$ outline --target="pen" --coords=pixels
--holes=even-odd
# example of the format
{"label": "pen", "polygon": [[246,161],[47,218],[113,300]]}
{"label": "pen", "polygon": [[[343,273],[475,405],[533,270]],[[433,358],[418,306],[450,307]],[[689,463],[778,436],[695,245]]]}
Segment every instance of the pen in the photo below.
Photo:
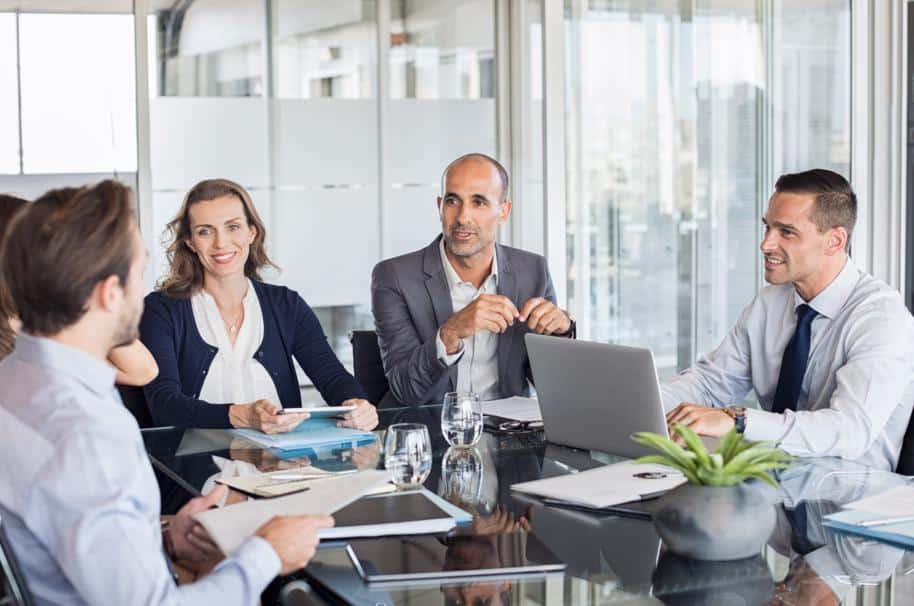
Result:
{"label": "pen", "polygon": [[890,517],[864,521],[859,523],[859,526],[866,527],[880,526],[898,523],[914,521],[914,515],[910,515],[906,516]]}

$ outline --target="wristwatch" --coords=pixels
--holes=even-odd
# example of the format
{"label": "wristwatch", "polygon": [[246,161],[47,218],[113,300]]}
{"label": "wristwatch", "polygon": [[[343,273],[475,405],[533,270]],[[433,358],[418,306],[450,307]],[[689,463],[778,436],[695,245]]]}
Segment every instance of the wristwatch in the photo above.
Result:
{"label": "wristwatch", "polygon": [[745,433],[747,416],[745,407],[734,406],[736,407],[729,407],[723,409],[734,421],[736,430],[740,435]]}
{"label": "wristwatch", "polygon": [[563,311],[569,320],[570,324],[568,329],[562,333],[554,333],[553,336],[564,337],[574,339],[576,338],[576,321],[574,317],[568,312],[563,310]]}

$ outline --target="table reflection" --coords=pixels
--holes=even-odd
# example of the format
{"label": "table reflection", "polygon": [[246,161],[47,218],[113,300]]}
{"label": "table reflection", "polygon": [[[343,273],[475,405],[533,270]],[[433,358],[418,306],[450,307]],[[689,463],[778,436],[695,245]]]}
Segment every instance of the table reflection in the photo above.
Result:
{"label": "table reflection", "polygon": [[[303,574],[339,599],[363,604],[544,603],[788,604],[814,606],[842,603],[855,593],[884,591],[888,579],[914,566],[914,555],[889,546],[835,533],[822,526],[823,518],[850,502],[879,493],[905,482],[903,477],[835,459],[801,460],[778,476],[781,497],[776,528],[761,556],[746,561],[713,563],[690,560],[666,552],[649,521],[543,505],[539,500],[510,492],[511,484],[583,470],[619,460],[605,453],[572,449],[545,443],[542,433],[494,434],[487,431],[476,447],[450,449],[440,431],[440,406],[381,410],[381,424],[372,443],[282,453],[257,447],[227,431],[164,429],[144,431],[144,438],[163,490],[163,511],[196,493],[205,492],[220,474],[268,473],[312,464],[329,470],[381,468],[383,430],[392,423],[423,423],[429,427],[434,463],[424,487],[473,514],[472,525],[439,540],[445,550],[444,565],[455,570],[487,568],[498,562],[508,536],[534,537],[567,565],[564,579],[547,592],[548,581],[541,578],[515,578],[419,587],[405,586],[378,592],[363,584],[340,546],[326,546]],[[914,603],[911,583],[893,583],[895,603]]]}

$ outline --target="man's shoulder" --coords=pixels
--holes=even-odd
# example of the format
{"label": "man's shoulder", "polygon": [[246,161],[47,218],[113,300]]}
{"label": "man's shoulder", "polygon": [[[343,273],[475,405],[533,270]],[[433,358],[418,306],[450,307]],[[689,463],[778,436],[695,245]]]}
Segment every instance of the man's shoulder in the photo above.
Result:
{"label": "man's shoulder", "polygon": [[[7,458],[17,456],[12,453],[28,453],[15,465],[21,474],[27,475],[27,469],[38,470],[45,461],[66,451],[68,457],[75,454],[67,444],[90,435],[106,435],[105,442],[119,441],[125,421],[117,411],[103,401],[105,397],[80,387],[76,379],[60,376],[39,365],[25,363],[13,357],[0,363],[0,384],[11,385],[0,396],[0,441],[6,445],[0,458],[4,467],[15,462]],[[9,381],[14,376],[17,380]]]}
{"label": "man's shoulder", "polygon": [[847,301],[845,308],[848,313],[856,316],[880,313],[891,316],[910,316],[900,293],[883,281],[866,272],[860,271],[860,276],[856,286]]}
{"label": "man's shoulder", "polygon": [[509,265],[514,270],[521,271],[529,269],[541,269],[547,267],[547,262],[544,256],[530,251],[505,245],[499,245],[499,253],[504,256],[504,262]]}
{"label": "man's shoulder", "polygon": [[373,272],[374,279],[381,278],[385,278],[393,275],[404,276],[416,275],[420,276],[424,275],[423,269],[425,256],[428,246],[403,254],[380,261],[375,266]]}

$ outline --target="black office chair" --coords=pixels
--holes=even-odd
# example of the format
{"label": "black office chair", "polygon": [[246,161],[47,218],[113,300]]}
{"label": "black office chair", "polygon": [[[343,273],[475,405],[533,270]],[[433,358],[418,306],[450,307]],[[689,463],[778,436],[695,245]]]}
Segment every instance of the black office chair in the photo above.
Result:
{"label": "black office chair", "polygon": [[377,338],[376,332],[372,330],[355,330],[350,332],[350,340],[353,350],[354,376],[366,392],[369,401],[375,403],[378,408],[388,408],[402,406],[389,390],[389,385],[384,370]]}
{"label": "black office chair", "polygon": [[135,418],[140,428],[147,428],[156,426],[153,421],[149,409],[142,387],[116,385],[124,405],[131,413]]}
{"label": "black office chair", "polygon": [[908,425],[904,438],[902,446],[895,472],[904,475],[914,475],[914,414],[909,420]]}
{"label": "black office chair", "polygon": [[19,606],[31,606],[35,603],[27,586],[15,555],[13,551],[1,522],[0,524],[0,606],[14,605]]}

